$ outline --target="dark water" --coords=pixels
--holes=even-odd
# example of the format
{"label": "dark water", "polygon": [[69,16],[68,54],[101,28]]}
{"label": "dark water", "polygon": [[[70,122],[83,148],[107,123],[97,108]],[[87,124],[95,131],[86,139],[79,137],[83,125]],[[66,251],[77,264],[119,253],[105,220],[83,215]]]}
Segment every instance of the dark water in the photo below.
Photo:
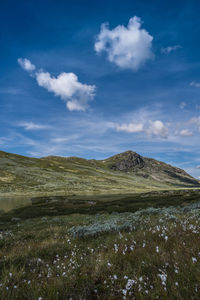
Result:
{"label": "dark water", "polygon": [[7,212],[12,210],[18,208],[31,205],[32,204],[31,199],[30,197],[26,196],[17,196],[13,197],[7,196],[0,196],[0,211]]}

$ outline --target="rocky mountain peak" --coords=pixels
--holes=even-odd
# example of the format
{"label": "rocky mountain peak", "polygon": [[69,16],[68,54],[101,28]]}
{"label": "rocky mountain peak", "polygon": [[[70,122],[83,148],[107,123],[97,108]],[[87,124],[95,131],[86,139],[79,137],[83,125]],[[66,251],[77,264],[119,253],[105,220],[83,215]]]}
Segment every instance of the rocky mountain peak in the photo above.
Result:
{"label": "rocky mountain peak", "polygon": [[112,158],[114,158],[114,162],[111,166],[110,168],[114,170],[125,171],[134,171],[134,170],[139,168],[140,169],[144,167],[145,163],[142,157],[143,156],[141,156],[135,152],[129,150],[123,153],[117,155]]}

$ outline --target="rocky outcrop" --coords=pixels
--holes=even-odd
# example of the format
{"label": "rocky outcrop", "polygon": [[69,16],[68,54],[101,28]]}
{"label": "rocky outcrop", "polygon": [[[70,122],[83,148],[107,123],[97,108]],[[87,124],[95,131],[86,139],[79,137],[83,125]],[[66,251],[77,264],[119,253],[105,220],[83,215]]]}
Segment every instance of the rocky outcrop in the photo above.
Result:
{"label": "rocky outcrop", "polygon": [[124,154],[120,160],[109,167],[114,170],[129,172],[127,171],[133,171],[136,169],[140,169],[144,167],[145,163],[142,157],[138,154],[134,152],[130,151],[129,151]]}

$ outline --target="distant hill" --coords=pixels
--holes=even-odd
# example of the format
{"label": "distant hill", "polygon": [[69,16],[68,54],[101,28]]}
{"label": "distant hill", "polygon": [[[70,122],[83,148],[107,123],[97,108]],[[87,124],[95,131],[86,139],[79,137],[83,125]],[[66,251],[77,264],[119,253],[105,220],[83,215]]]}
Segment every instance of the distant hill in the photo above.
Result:
{"label": "distant hill", "polygon": [[104,160],[91,160],[75,157],[67,157],[51,156],[40,158],[32,158],[0,151],[0,193],[31,194],[81,194],[94,193],[98,194],[103,193],[129,193],[142,192],[154,190],[158,190],[182,188],[200,188],[200,182],[188,174],[183,170],[172,166],[154,159],[143,157],[132,151],[128,151],[111,157]]}

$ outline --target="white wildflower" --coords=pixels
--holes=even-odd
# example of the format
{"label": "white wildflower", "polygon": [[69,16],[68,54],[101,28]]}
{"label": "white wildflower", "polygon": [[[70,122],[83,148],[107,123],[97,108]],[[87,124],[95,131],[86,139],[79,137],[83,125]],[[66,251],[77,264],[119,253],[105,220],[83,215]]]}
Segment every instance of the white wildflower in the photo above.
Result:
{"label": "white wildflower", "polygon": [[127,293],[127,290],[125,289],[123,289],[122,292],[125,297]]}
{"label": "white wildflower", "polygon": [[197,262],[197,259],[194,257],[192,257],[192,262],[195,263]]}
{"label": "white wildflower", "polygon": [[158,274],[158,275],[160,278],[162,282],[162,285],[166,286],[167,274],[163,273],[164,274]]}
{"label": "white wildflower", "polygon": [[116,244],[114,244],[114,250],[116,254],[118,251],[118,245]]}
{"label": "white wildflower", "polygon": [[128,281],[126,285],[126,290],[130,290],[133,285],[135,282],[135,280],[129,279],[128,280]]}

